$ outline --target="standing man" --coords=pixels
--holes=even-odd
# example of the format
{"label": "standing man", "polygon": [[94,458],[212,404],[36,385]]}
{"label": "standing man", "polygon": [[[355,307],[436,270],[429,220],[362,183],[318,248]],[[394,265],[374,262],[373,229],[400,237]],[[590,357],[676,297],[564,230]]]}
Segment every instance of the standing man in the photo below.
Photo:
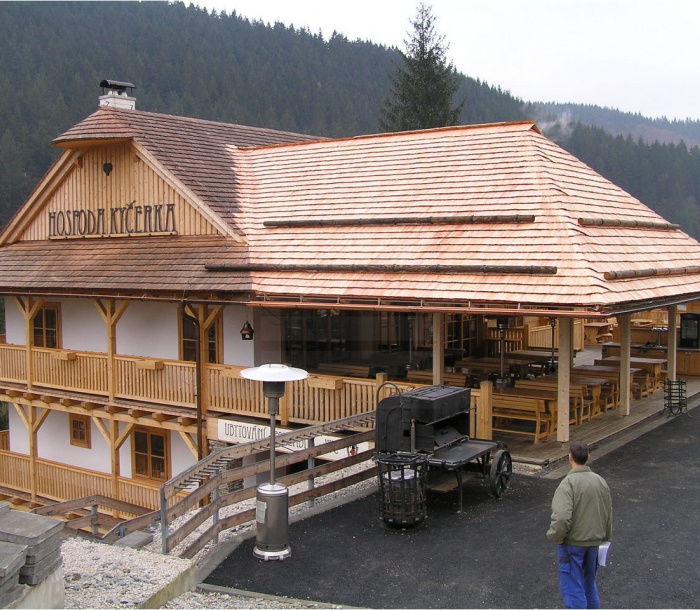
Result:
{"label": "standing man", "polygon": [[570,444],[569,461],[572,469],[560,483],[552,499],[551,523],[546,535],[549,540],[557,544],[561,595],[567,608],[601,608],[596,582],[598,560],[598,546],[612,537],[612,504],[610,492],[606,481],[586,466],[589,456],[588,446],[583,442],[577,441]]}

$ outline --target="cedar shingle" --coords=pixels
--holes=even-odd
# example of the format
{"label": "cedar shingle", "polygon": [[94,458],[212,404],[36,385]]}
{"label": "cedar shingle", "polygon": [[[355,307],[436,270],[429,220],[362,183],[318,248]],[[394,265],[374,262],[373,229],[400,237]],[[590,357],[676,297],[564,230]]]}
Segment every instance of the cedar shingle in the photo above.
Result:
{"label": "cedar shingle", "polygon": [[[664,219],[543,136],[532,122],[507,123],[329,140],[288,133],[143,112],[102,108],[55,140],[54,145],[70,147],[117,138],[135,140],[249,242],[244,248],[224,238],[142,238],[20,243],[0,249],[0,288],[127,290],[251,291],[269,296],[302,295],[309,297],[426,299],[431,301],[527,304],[543,308],[562,306],[611,308],[700,295],[700,274],[650,276],[620,280],[607,280],[605,273],[656,268],[680,269],[700,261],[700,244],[680,231],[659,227]],[[303,265],[514,265],[557,266],[556,276],[462,273],[312,271],[299,268]],[[352,225],[352,219],[532,215],[533,222]],[[580,218],[646,222],[650,226],[599,226],[578,222]],[[252,271],[205,271],[205,264],[256,265]],[[265,221],[310,221],[305,225],[265,226]]]}

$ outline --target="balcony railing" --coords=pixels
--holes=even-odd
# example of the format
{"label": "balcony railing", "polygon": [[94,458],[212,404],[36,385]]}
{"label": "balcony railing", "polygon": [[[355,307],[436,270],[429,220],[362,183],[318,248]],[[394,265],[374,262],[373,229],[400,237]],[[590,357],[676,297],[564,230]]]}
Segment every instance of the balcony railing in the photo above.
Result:
{"label": "balcony railing", "polygon": [[[42,459],[36,459],[37,473],[37,496],[56,501],[64,501],[97,493],[104,495],[112,495],[112,475],[81,468],[77,468]],[[0,485],[30,494],[30,457],[6,451],[0,451]],[[123,477],[118,477],[120,500],[155,510],[160,507],[159,487],[142,483]]]}
{"label": "balcony railing", "polygon": [[[316,375],[307,380],[290,383],[280,405],[282,423],[317,424],[374,410],[376,389],[381,381],[329,375]],[[155,359],[117,355],[114,359],[114,399],[196,409],[196,367],[194,363],[173,360]],[[108,401],[110,394],[107,354],[42,348],[31,348],[32,390],[56,390],[73,395],[101,396]],[[207,411],[268,419],[269,415],[262,391],[262,384],[243,379],[239,374],[243,366],[206,364],[206,376],[208,387]],[[0,380],[28,386],[26,347],[2,344],[0,348]],[[402,388],[416,385],[399,384]]]}

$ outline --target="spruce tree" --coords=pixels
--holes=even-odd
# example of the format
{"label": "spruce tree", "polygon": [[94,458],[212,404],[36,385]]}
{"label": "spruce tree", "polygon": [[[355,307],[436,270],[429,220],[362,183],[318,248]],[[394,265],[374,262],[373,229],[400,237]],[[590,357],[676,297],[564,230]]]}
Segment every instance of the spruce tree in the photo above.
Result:
{"label": "spruce tree", "polygon": [[380,107],[380,128],[385,131],[401,131],[457,125],[464,101],[452,109],[453,98],[460,86],[461,79],[452,64],[447,62],[446,52],[450,45],[444,45],[444,36],[437,35],[434,25],[435,20],[430,6],[420,3],[416,19],[411,21],[413,31],[409,40],[405,40],[406,52],[399,51],[405,67],[397,66],[392,81],[390,94]]}

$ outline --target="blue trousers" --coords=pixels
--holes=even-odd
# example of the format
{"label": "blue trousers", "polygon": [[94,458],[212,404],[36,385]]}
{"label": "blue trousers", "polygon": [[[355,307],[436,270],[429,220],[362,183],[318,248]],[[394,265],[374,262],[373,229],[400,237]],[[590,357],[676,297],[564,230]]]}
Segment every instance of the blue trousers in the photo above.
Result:
{"label": "blue trousers", "polygon": [[596,583],[596,575],[598,564],[598,546],[584,547],[565,544],[557,545],[558,553],[560,584],[560,591],[564,602],[567,608],[582,609],[596,609],[601,607]]}

